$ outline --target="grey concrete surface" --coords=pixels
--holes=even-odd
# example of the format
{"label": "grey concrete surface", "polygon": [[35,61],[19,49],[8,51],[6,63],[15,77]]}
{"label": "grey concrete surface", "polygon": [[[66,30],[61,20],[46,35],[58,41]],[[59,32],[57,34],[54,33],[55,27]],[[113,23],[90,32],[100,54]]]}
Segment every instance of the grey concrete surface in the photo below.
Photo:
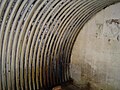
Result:
{"label": "grey concrete surface", "polygon": [[120,3],[114,5],[112,5],[103,10],[96,15],[87,23],[85,25],[79,34],[73,48],[71,59],[71,75],[74,80],[75,83],[79,85],[84,85],[89,82],[91,86],[92,87],[96,87],[93,89],[98,90],[120,90]]}

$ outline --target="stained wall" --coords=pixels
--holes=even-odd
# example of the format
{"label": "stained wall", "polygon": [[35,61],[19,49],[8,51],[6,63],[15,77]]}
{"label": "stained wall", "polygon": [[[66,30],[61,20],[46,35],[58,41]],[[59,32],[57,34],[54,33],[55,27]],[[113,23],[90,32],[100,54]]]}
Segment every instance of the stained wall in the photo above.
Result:
{"label": "stained wall", "polygon": [[106,8],[93,17],[89,22],[85,24],[85,25],[79,34],[73,48],[71,59],[71,74],[73,79],[76,84],[81,86],[88,85],[92,87],[94,87],[95,90],[99,89],[100,90],[120,90],[120,3],[114,5],[112,5]]}

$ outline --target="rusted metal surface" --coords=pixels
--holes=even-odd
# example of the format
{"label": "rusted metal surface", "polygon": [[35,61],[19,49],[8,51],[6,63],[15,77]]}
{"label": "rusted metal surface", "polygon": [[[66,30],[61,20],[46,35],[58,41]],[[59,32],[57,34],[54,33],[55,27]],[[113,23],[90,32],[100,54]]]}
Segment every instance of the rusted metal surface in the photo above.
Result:
{"label": "rusted metal surface", "polygon": [[99,11],[106,7],[107,6],[117,2],[120,1],[120,0],[0,0],[0,90],[16,90],[14,89],[21,90],[34,90],[42,88],[51,87],[60,83],[68,81],[70,79],[69,68],[71,52],[76,37],[85,23],[94,15]]}

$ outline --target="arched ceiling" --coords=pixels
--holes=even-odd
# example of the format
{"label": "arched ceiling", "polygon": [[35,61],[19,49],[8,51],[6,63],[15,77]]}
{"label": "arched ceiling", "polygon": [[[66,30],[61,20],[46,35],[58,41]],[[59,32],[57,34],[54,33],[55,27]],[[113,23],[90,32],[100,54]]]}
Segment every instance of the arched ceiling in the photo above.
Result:
{"label": "arched ceiling", "polygon": [[11,90],[18,89],[16,90],[23,89],[37,89],[49,87],[68,81],[70,78],[69,70],[70,58],[73,45],[76,38],[80,30],[83,26],[91,17],[104,8],[112,4],[119,2],[120,0],[0,0],[0,73],[0,90],[4,90],[7,89]]}

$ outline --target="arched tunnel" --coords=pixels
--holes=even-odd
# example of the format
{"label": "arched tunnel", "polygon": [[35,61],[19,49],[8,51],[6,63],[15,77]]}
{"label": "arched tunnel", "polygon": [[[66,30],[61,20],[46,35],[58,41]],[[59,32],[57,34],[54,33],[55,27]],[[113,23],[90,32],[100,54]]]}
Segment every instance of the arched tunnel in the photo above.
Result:
{"label": "arched tunnel", "polygon": [[[79,42],[81,43],[76,45],[76,42],[82,40],[77,37],[83,35],[83,40],[85,36],[90,36],[87,34],[82,34],[83,28],[88,21],[99,12],[109,6],[115,4],[117,4],[120,0],[0,0],[0,90],[37,90],[46,89],[50,90],[57,85],[61,85],[65,84],[63,88],[65,87],[66,83],[74,83],[78,87],[80,86],[75,83],[79,83],[83,81],[85,77],[83,78],[78,75],[82,75],[85,76],[86,74],[83,75],[84,71],[81,66],[86,66],[90,69],[89,65],[82,63],[83,61],[79,61],[81,57],[79,53],[83,49],[79,49],[79,44],[84,46],[83,42]],[[111,86],[107,85],[105,86],[100,85],[100,88],[86,89],[87,90],[120,90],[120,82],[119,73],[116,74],[117,79],[111,79],[111,82],[116,82],[113,80],[119,80]],[[120,28],[120,13],[117,18],[106,21],[108,23],[115,22]],[[117,61],[113,61],[120,64],[120,58],[118,54],[118,57],[114,55],[114,58],[117,58]],[[86,85],[91,86],[92,79],[86,81]],[[88,30],[95,26],[90,24],[87,30],[87,31],[92,32],[91,30]],[[98,74],[97,78],[101,79],[106,76],[102,74],[100,77]],[[110,73],[115,73],[120,71],[119,69],[113,69],[114,71]],[[87,73],[88,77],[90,75],[93,70],[89,70]],[[92,49],[88,49],[89,54],[92,53]],[[102,55],[98,53],[95,53],[96,57]],[[113,11],[120,11],[120,7]],[[98,23],[99,30],[101,23]],[[104,66],[99,65],[97,64],[99,68]],[[110,80],[106,80],[107,84],[108,84]],[[117,36],[117,40],[119,41],[119,36]],[[111,65],[110,71],[112,66],[109,62],[107,64]],[[109,79],[109,73],[107,73],[108,77],[107,79]],[[115,68],[120,68],[119,65]],[[120,42],[116,44],[119,46]],[[69,89],[70,90],[77,90],[75,89]],[[112,39],[108,39],[109,42]],[[100,42],[98,46],[101,46]],[[120,49],[118,53],[120,55]],[[86,60],[87,63],[90,60]],[[117,30],[114,34],[116,35]],[[86,46],[82,48],[87,48]],[[86,44],[89,46],[89,43]],[[109,16],[109,12],[107,15]],[[109,71],[105,71],[105,72],[109,72]],[[76,72],[78,72],[77,74],[76,76]],[[103,48],[99,47],[97,48]],[[95,63],[101,63],[100,62]],[[104,68],[102,70],[104,71]],[[92,76],[95,77],[95,75]],[[105,89],[102,88],[105,87]],[[82,90],[84,89],[79,89]]]}

